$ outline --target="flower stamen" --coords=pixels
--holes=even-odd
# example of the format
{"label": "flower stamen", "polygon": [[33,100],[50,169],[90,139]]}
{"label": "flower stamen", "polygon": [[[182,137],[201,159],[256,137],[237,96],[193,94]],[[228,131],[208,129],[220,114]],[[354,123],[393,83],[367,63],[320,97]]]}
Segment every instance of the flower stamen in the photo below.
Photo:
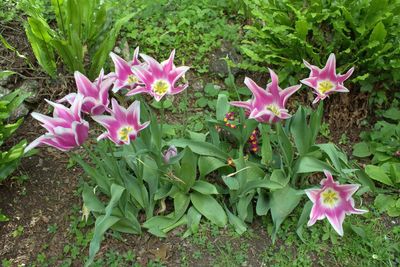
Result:
{"label": "flower stamen", "polygon": [[330,81],[329,80],[325,80],[318,83],[318,91],[322,94],[324,94],[334,88],[334,84]]}
{"label": "flower stamen", "polygon": [[276,116],[280,116],[281,114],[280,108],[277,105],[273,104],[269,104],[271,105],[267,105],[266,108],[266,109],[270,111]]}
{"label": "flower stamen", "polygon": [[169,83],[164,80],[158,80],[154,82],[152,86],[153,92],[158,95],[163,95],[168,92],[168,91],[170,87]]}
{"label": "flower stamen", "polygon": [[128,126],[120,128],[119,132],[118,130],[118,135],[120,140],[126,142],[129,140],[129,136],[134,130],[131,126]]}
{"label": "flower stamen", "polygon": [[330,188],[328,188],[321,193],[321,197],[322,203],[326,205],[326,206],[333,207],[338,203],[339,199],[339,197],[338,192]]}
{"label": "flower stamen", "polygon": [[134,75],[129,75],[127,79],[127,82],[130,84],[134,84],[138,82],[139,81],[137,77]]}

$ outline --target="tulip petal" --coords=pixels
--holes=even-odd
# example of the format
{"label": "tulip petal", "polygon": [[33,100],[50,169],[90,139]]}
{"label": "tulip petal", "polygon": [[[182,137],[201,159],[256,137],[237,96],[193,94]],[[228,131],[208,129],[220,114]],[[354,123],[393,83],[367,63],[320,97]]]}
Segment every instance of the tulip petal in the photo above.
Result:
{"label": "tulip petal", "polygon": [[229,102],[230,105],[243,108],[250,109],[251,109],[251,105],[250,101],[233,101]]}
{"label": "tulip petal", "polygon": [[96,88],[88,78],[84,75],[78,71],[75,71],[74,75],[77,88],[79,93],[85,96],[92,97],[96,98],[98,94],[98,90]]}
{"label": "tulip petal", "polygon": [[75,99],[77,94],[75,93],[71,93],[69,94],[58,100],[57,99],[57,103],[62,103],[66,102],[70,104],[72,104],[73,103]]}
{"label": "tulip petal", "polygon": [[326,217],[330,223],[337,233],[341,236],[343,236],[343,226],[342,226],[344,219],[345,215],[344,212],[340,212],[330,212],[326,214]]}

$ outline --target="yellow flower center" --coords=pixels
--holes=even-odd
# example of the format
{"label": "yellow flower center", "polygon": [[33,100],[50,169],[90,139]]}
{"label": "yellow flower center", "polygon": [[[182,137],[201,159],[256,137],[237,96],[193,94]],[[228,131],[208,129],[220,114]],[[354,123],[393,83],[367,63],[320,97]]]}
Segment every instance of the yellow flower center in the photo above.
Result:
{"label": "yellow flower center", "polygon": [[322,192],[321,195],[322,203],[328,206],[332,207],[336,205],[339,200],[339,196],[338,192],[330,188],[328,188]]}
{"label": "yellow flower center", "polygon": [[156,93],[158,95],[164,95],[169,89],[169,83],[164,80],[158,80],[153,83],[152,88],[155,94]]}
{"label": "yellow flower center", "polygon": [[334,88],[334,84],[330,81],[328,80],[324,80],[326,81],[322,81],[318,83],[318,90],[321,94],[325,94],[326,92],[332,90],[330,89]]}
{"label": "yellow flower center", "polygon": [[132,131],[134,131],[134,130],[131,126],[128,126],[120,128],[119,132],[118,130],[118,135],[120,140],[126,142],[129,140],[129,136]]}
{"label": "yellow flower center", "polygon": [[134,75],[129,75],[127,79],[128,83],[133,84],[138,82],[138,78]]}
{"label": "yellow flower center", "polygon": [[280,113],[280,109],[277,105],[273,104],[269,104],[271,105],[267,105],[266,108],[267,110],[271,111],[274,115],[279,116],[280,116],[281,112]]}

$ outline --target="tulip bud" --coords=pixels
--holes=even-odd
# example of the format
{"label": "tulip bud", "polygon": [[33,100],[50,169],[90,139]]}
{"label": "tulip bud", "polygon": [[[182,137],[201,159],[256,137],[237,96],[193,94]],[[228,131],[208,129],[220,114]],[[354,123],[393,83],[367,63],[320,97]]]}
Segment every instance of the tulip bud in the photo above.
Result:
{"label": "tulip bud", "polygon": [[168,149],[164,151],[163,155],[163,159],[166,164],[168,164],[171,158],[176,156],[178,152],[176,147],[172,145],[168,148]]}

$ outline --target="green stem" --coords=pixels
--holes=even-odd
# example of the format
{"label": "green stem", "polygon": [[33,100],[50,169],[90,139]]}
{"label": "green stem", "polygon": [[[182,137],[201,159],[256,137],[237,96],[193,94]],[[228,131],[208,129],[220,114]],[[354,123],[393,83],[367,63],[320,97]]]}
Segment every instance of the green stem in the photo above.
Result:
{"label": "green stem", "polygon": [[184,117],[185,117],[184,120],[182,132],[183,133],[183,137],[185,136],[185,132],[187,128],[188,122],[188,90],[185,90],[184,97],[185,104]]}
{"label": "green stem", "polygon": [[60,18],[61,25],[64,38],[65,38],[66,33],[64,23],[61,9],[60,5],[59,0],[57,0],[58,11]]}
{"label": "green stem", "polygon": [[164,100],[161,100],[160,104],[161,104],[160,114],[161,116],[160,134],[160,151],[162,148],[162,144],[163,130],[163,126],[165,122],[165,115],[164,104]]}

